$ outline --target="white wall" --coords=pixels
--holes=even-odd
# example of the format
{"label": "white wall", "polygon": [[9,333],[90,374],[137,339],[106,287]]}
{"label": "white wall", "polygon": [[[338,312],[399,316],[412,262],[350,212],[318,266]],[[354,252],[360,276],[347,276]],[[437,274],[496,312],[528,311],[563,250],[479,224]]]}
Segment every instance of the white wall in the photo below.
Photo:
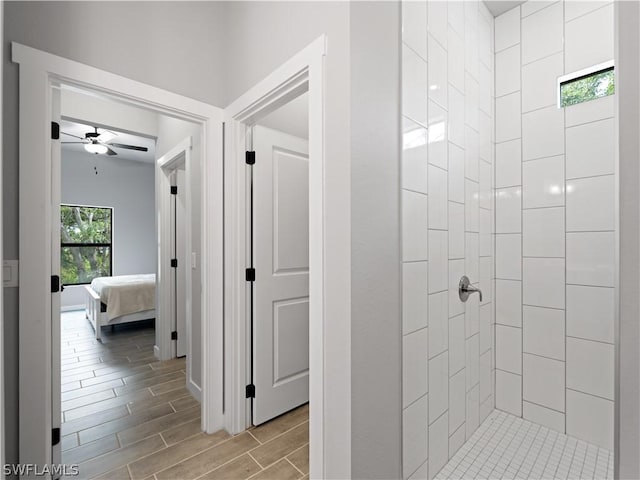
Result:
{"label": "white wall", "polygon": [[560,109],[557,105],[557,77],[613,59],[614,53],[613,2],[566,2],[550,4],[530,1],[496,18],[496,345],[496,407],[608,449],[613,449],[615,253],[615,159],[614,96]]}
{"label": "white wall", "polygon": [[[493,380],[493,212],[492,193],[494,152],[493,147],[493,17],[482,2],[408,2],[403,2],[403,157],[402,161],[403,319],[403,478],[433,478],[494,409]],[[483,303],[475,293],[463,304],[458,297],[458,282],[463,274],[483,290]]]}
{"label": "white wall", "polygon": [[[155,228],[155,188],[154,165],[106,156],[72,152],[63,150],[62,159],[62,203],[95,206],[113,207],[113,275],[156,273],[157,242]],[[62,297],[62,306],[66,307],[77,304],[72,292],[83,287],[66,287]]]}

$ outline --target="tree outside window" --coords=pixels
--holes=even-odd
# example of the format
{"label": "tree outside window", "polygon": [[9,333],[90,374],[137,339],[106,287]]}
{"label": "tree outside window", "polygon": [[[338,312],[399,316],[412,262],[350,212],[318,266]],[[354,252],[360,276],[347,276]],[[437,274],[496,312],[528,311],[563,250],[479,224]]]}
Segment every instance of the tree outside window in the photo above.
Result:
{"label": "tree outside window", "polygon": [[613,67],[605,70],[593,73],[583,77],[571,80],[561,84],[560,88],[561,100],[561,107],[573,105],[598,98],[614,94],[615,92],[615,80]]}
{"label": "tree outside window", "polygon": [[112,270],[112,229],[113,209],[106,207],[95,207],[72,205],[61,205],[61,261],[62,283],[67,285],[89,284],[94,278],[104,276],[111,276]]}

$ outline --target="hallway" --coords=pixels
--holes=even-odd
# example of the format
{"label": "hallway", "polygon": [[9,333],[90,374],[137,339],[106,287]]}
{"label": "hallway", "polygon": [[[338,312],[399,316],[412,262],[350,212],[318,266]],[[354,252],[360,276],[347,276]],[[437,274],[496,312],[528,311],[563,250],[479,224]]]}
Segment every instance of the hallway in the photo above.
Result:
{"label": "hallway", "polygon": [[96,343],[92,328],[81,310],[62,314],[62,459],[65,464],[79,464],[80,478],[138,479],[207,478],[304,478],[308,471],[308,407],[304,406],[250,431],[233,437],[222,431],[209,435],[200,432],[200,405],[185,388],[185,358],[158,363],[153,354],[154,330],[152,322],[116,326],[115,330],[103,329],[103,344]]}

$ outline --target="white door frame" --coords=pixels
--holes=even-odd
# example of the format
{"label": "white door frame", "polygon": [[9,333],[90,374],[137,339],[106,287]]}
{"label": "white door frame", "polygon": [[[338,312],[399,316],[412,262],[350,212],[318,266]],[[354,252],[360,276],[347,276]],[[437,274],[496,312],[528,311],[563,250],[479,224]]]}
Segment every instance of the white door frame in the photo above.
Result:
{"label": "white door frame", "polygon": [[51,90],[54,84],[76,86],[113,99],[200,124],[203,132],[202,191],[202,250],[202,353],[202,426],[205,431],[212,432],[224,427],[222,395],[215,393],[223,383],[223,328],[223,223],[222,110],[202,102],[13,42],[12,47],[12,61],[19,64],[19,159],[20,169],[19,190],[19,234],[20,256],[19,296],[19,460],[21,464],[51,464],[51,426],[52,382],[50,364],[52,350],[50,277],[51,273],[51,198],[52,188],[51,149]]}
{"label": "white door frame", "polygon": [[[335,271],[327,253],[326,227],[344,213],[327,202],[327,197],[334,192],[329,192],[326,174],[324,109],[326,38],[323,34],[225,109],[225,202],[232,207],[225,210],[225,264],[229,266],[225,273],[225,284],[231,286],[225,292],[225,331],[227,347],[225,353],[225,404],[227,408],[226,429],[234,434],[246,429],[250,405],[245,397],[248,364],[247,323],[246,240],[248,231],[245,151],[247,143],[247,129],[258,120],[306,91],[309,99],[309,219],[310,239],[309,258],[310,334],[309,384],[310,412],[310,478],[324,478],[327,471],[340,472],[345,478],[350,476],[350,422],[335,421],[340,416],[329,410],[325,397],[330,396],[339,400],[342,413],[351,411],[350,389],[343,386],[350,385],[350,357],[341,347],[345,339],[343,333],[329,328],[333,323],[327,317],[327,292],[334,283],[327,273]],[[329,452],[334,451],[336,442],[340,444],[340,455],[329,459]],[[340,364],[342,368],[324,369],[329,361]]]}
{"label": "white door frame", "polygon": [[[175,294],[171,287],[171,282],[167,280],[173,272],[170,265],[171,251],[171,199],[169,194],[171,182],[171,174],[181,167],[185,172],[185,184],[190,186],[192,171],[192,137],[189,136],[177,144],[168,152],[157,160],[155,169],[158,242],[157,310],[156,319],[156,329],[161,332],[159,341],[154,348],[157,359],[166,360],[173,358],[177,355],[177,342],[170,338],[173,327],[171,323],[171,310],[172,298]],[[186,273],[185,277],[187,356],[187,388],[199,401],[201,397],[201,388],[192,380],[193,362],[201,359],[194,359],[192,353],[192,296],[193,292],[191,271],[192,233],[192,193],[190,188],[186,188],[184,193],[185,197],[185,215],[186,219],[185,238],[185,250],[182,254],[184,265],[177,267],[185,269]]]}

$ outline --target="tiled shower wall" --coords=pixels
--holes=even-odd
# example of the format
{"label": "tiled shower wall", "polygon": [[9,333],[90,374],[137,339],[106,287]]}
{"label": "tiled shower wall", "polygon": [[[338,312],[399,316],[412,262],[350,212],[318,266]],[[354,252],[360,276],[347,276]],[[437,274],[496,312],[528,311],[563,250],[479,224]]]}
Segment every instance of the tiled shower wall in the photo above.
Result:
{"label": "tiled shower wall", "polygon": [[[403,450],[404,478],[433,478],[494,408],[493,301],[493,198],[492,193],[494,149],[493,46],[494,19],[481,1],[443,2],[422,0],[402,2],[403,146],[402,174],[403,250]],[[483,303],[475,293],[465,305],[458,298],[458,281],[465,274],[484,291]]]}
{"label": "tiled shower wall", "polygon": [[557,77],[613,59],[613,4],[607,1],[526,2],[495,19],[496,175],[496,407],[605,448],[613,449],[614,373],[614,257],[615,199],[614,96],[560,109],[557,105]]}

